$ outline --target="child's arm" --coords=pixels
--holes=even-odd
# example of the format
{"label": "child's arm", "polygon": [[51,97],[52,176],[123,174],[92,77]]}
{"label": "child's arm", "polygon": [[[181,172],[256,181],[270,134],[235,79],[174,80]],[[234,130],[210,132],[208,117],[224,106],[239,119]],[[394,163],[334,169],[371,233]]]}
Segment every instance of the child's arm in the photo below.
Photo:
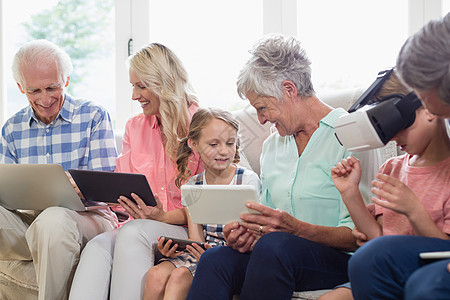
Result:
{"label": "child's arm", "polygon": [[203,231],[203,227],[201,224],[197,224],[193,222],[189,214],[188,209],[189,208],[185,207],[183,209],[187,219],[188,228],[189,240],[197,241],[198,242],[205,242],[205,239]]}
{"label": "child's arm", "polygon": [[334,184],[340,193],[354,223],[358,230],[366,235],[368,240],[375,238],[382,235],[382,229],[380,225],[370,213],[367,209],[364,202],[358,186],[361,178],[361,168],[359,160],[352,156],[347,159],[344,159],[339,163],[335,167],[331,168],[331,173]]}
{"label": "child's arm", "polygon": [[416,235],[446,239],[450,239],[448,235],[438,228],[427,212],[423,204],[410,188],[396,178],[383,174],[378,174],[376,178],[380,181],[372,181],[373,188],[371,190],[373,194],[383,199],[382,200],[373,196],[372,201],[379,205],[392,210],[398,213],[403,214],[408,218]]}
{"label": "child's arm", "polygon": [[[205,239],[203,231],[203,227],[201,224],[197,224],[193,222],[189,214],[187,207],[184,207],[184,211],[185,211],[188,222],[189,238],[189,240],[191,240],[199,242],[205,242]],[[187,251],[198,260],[205,250],[198,245],[194,244],[192,246],[187,244],[186,249]],[[205,249],[210,249],[211,247],[212,246],[206,243],[204,245]]]}

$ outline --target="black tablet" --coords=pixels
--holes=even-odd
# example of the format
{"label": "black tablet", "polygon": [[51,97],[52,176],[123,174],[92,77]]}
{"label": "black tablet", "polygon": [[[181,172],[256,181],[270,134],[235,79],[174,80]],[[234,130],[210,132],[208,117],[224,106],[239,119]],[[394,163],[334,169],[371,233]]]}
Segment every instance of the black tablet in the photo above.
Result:
{"label": "black tablet", "polygon": [[88,201],[112,203],[118,203],[117,199],[122,195],[134,201],[130,193],[135,193],[149,206],[156,206],[156,201],[146,178],[144,174],[124,173],[116,172],[98,171],[86,170],[70,169],[69,172],[86,200]]}

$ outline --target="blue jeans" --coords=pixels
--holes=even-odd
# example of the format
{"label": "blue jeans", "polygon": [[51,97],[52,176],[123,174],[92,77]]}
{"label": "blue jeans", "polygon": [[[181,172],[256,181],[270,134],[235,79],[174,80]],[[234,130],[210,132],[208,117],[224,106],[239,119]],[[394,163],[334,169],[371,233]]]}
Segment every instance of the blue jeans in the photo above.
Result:
{"label": "blue jeans", "polygon": [[440,239],[415,236],[383,236],[369,242],[355,252],[349,263],[349,274],[353,294],[356,300],[361,299],[450,299],[450,275],[446,267],[450,260],[423,260],[419,258],[419,252],[436,251],[450,251],[450,241]]}
{"label": "blue jeans", "polygon": [[234,294],[240,294],[240,300],[253,299],[291,299],[294,291],[300,291],[332,288],[337,285],[348,281],[347,272],[347,263],[350,256],[345,253],[311,241],[286,233],[277,232],[264,235],[255,246],[252,252],[243,254],[226,246],[212,248],[202,255],[187,299],[231,299]]}

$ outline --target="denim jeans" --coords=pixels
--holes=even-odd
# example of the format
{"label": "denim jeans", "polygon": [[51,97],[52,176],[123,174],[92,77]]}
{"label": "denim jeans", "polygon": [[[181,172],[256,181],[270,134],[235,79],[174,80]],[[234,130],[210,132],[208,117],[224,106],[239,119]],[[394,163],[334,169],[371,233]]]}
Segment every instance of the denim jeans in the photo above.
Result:
{"label": "denim jeans", "polygon": [[349,274],[353,294],[356,300],[361,299],[450,299],[450,274],[446,267],[450,260],[424,260],[418,257],[420,252],[435,251],[450,251],[450,241],[441,239],[413,236],[383,236],[369,242],[355,252],[349,263]]}
{"label": "denim jeans", "polygon": [[256,244],[252,252],[248,253],[240,253],[226,246],[213,248],[207,251],[202,255],[187,299],[231,299],[234,294],[240,294],[240,300],[253,299],[291,299],[294,291],[300,291],[332,288],[337,285],[348,281],[347,272],[347,263],[350,256],[343,252],[328,247],[287,233],[275,232],[263,236]]}

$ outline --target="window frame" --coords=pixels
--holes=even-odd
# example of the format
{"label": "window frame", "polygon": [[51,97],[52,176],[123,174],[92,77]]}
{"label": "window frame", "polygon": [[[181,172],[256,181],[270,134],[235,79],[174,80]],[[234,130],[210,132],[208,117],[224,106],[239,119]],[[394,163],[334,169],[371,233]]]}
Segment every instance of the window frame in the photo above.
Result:
{"label": "window frame", "polygon": [[[133,113],[133,104],[131,100],[131,87],[128,80],[128,70],[125,63],[128,56],[129,41],[132,40],[132,49],[138,49],[147,44],[150,39],[149,30],[148,12],[150,11],[150,0],[115,0],[115,57],[116,67],[115,82],[116,102],[115,130],[120,131],[124,130],[126,122]],[[263,34],[276,33],[297,36],[297,0],[263,0]],[[441,17],[442,13],[442,0],[408,0],[408,32],[410,36],[430,20]],[[2,15],[6,14],[3,8],[3,1],[0,1],[0,123],[3,124],[6,120],[6,96],[4,54],[4,36],[5,26]]]}

